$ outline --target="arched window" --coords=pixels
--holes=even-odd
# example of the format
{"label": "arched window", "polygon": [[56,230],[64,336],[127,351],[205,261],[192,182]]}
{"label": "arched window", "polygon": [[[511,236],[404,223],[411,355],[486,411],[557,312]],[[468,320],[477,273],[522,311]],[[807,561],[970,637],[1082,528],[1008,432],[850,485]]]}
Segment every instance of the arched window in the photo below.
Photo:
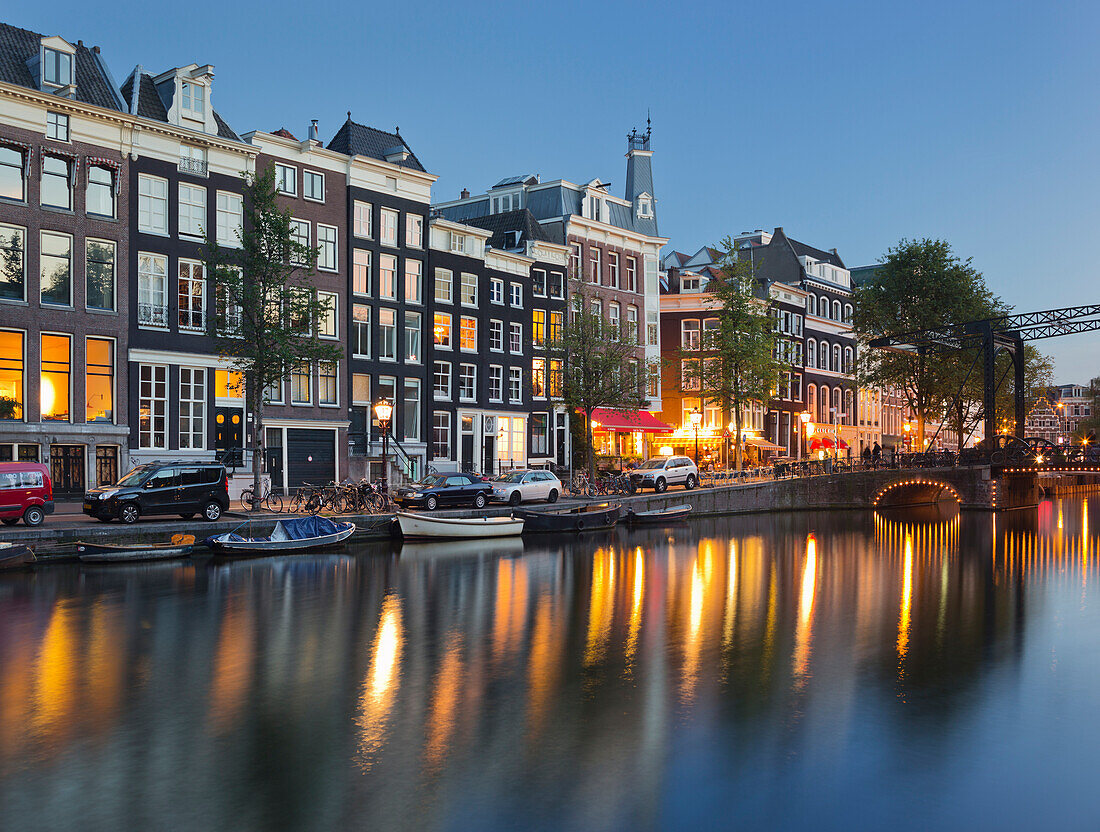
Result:
{"label": "arched window", "polygon": [[818,316],[824,318],[829,318],[829,302],[827,297],[823,296],[818,299]]}
{"label": "arched window", "polygon": [[844,322],[850,324],[852,320],[853,308],[851,304],[845,304],[844,309]]}
{"label": "arched window", "polygon": [[812,315],[817,315],[817,296],[811,293],[807,298],[807,314]]}
{"label": "arched window", "polygon": [[832,304],[832,316],[833,320],[840,321],[841,319],[841,305],[838,300],[834,300]]}
{"label": "arched window", "polygon": [[817,400],[816,393],[816,386],[812,384],[807,386],[806,393],[806,410],[810,415],[811,419],[815,417]]}
{"label": "arched window", "polygon": [[844,367],[843,372],[847,374],[852,374],[853,370],[853,351],[851,347],[847,347],[844,351]]}
{"label": "arched window", "polygon": [[807,368],[813,368],[816,366],[816,347],[817,343],[816,340],[812,338],[808,340],[807,353]]}
{"label": "arched window", "polygon": [[819,357],[818,368],[824,370],[829,370],[829,346],[827,342],[822,341],[819,346]]}
{"label": "arched window", "polygon": [[839,423],[843,421],[842,400],[842,391],[840,387],[834,387],[832,393],[832,407],[835,413],[831,414],[836,420]]}
{"label": "arched window", "polygon": [[849,425],[854,424],[853,399],[852,391],[849,389],[845,391],[845,402],[844,423]]}
{"label": "arched window", "polygon": [[836,372],[841,372],[843,371],[841,346],[837,345],[833,345],[832,369]]}
{"label": "arched window", "polygon": [[818,416],[818,422],[824,424],[829,422],[829,417],[830,395],[829,388],[822,384],[819,389]]}

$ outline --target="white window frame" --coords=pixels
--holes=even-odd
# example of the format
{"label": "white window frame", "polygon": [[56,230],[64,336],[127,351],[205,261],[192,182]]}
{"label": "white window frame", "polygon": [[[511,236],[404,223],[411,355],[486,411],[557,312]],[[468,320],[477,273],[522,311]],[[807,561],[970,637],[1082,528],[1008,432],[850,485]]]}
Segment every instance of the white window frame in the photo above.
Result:
{"label": "white window frame", "polygon": [[[178,437],[180,450],[206,450],[207,389],[207,373],[205,368],[181,366],[179,370],[179,426]],[[184,396],[185,388],[191,392],[191,397]],[[196,404],[199,411],[196,415]],[[187,374],[188,380],[184,381]],[[187,412],[185,416],[185,404]]]}
{"label": "white window frame", "polygon": [[338,272],[338,227],[318,223],[317,228],[318,258],[318,270]]}
{"label": "white window frame", "polygon": [[489,365],[489,400],[493,402],[503,402],[504,386],[503,365]]}
{"label": "white window frame", "polygon": [[[138,383],[138,394],[139,414],[144,411],[149,412],[149,428],[147,432],[142,426],[140,416],[138,421],[139,449],[146,450],[168,450],[168,366],[161,364],[144,364],[139,364]],[[148,383],[149,395],[144,395],[143,388]],[[154,440],[160,435],[162,443],[158,444]],[[156,406],[159,402],[160,415],[158,417]],[[163,391],[161,395],[157,395],[158,387]],[[148,381],[145,377],[148,369]],[[147,408],[145,402],[149,403]]]}
{"label": "white window frame", "polygon": [[[392,301],[396,301],[398,296],[397,286],[399,273],[399,261],[396,255],[388,253],[379,253],[378,298]],[[390,275],[388,292],[386,289],[387,283],[385,277],[386,273]]]}
{"label": "white window frame", "polygon": [[516,404],[522,403],[522,368],[516,367],[509,367],[509,374],[508,378],[509,390],[509,403]]}
{"label": "white window frame", "polygon": [[[433,368],[432,376],[433,384],[433,400],[438,401],[450,401],[452,392],[452,366],[450,362],[440,361],[433,361]],[[438,384],[438,379],[446,377],[446,388],[444,392]],[[444,371],[440,372],[442,368]]]}
{"label": "white window frame", "polygon": [[365,202],[358,200],[354,200],[353,205],[353,236],[363,239],[373,239],[373,203]]}
{"label": "white window frame", "polygon": [[510,354],[519,355],[523,353],[523,324],[518,322],[509,322],[509,333],[508,350]]}
{"label": "white window frame", "polygon": [[[303,195],[304,199],[315,202],[324,203],[326,191],[325,174],[321,172],[308,169],[303,169]],[[310,190],[310,183],[320,182],[320,196],[311,195]]]}
{"label": "white window frame", "polygon": [[[461,315],[459,322],[459,336],[458,340],[459,350],[466,353],[477,353],[477,339],[478,321],[475,316]],[[472,324],[473,338],[473,347],[467,347],[463,344],[465,327],[466,324]]]}
{"label": "white window frame", "polygon": [[[280,163],[275,163],[275,171],[276,185],[278,193],[288,196],[297,197],[297,167]],[[289,180],[291,187],[286,187],[288,180]]]}
{"label": "white window frame", "polygon": [[505,281],[499,278],[490,278],[490,303],[498,305],[504,305],[505,301],[504,296],[504,289]]}
{"label": "white window frame", "polygon": [[[460,306],[476,308],[478,299],[478,275],[465,272],[460,272]],[[472,287],[472,298],[467,300],[467,289]]]}
{"label": "white window frame", "polygon": [[[201,239],[204,232],[204,226],[207,221],[207,191],[205,187],[181,181],[178,185],[178,207],[177,228],[180,236],[196,239]],[[201,194],[201,201],[195,201],[195,194]],[[197,209],[199,216],[198,221],[193,215]],[[185,200],[185,192],[189,193],[189,198]],[[185,205],[189,209],[185,214]]]}
{"label": "white window frame", "polygon": [[46,118],[46,126],[45,137],[49,139],[61,142],[69,143],[70,139],[70,120],[68,115],[51,111],[47,111]]}
{"label": "white window frame", "polygon": [[339,297],[338,293],[333,292],[317,291],[317,298],[320,303],[331,302],[328,311],[322,311],[317,327],[319,338],[337,340],[339,339]]}
{"label": "white window frame", "polygon": [[[351,286],[352,284],[352,294],[357,297],[371,297],[372,271],[372,253],[369,249],[353,248],[353,268]],[[365,267],[365,291],[360,291],[356,288],[357,284],[357,274]],[[365,257],[365,263],[360,262],[360,257]]]}
{"label": "white window frame", "polygon": [[[178,258],[177,265],[177,325],[180,333],[199,334],[205,333],[206,325],[207,290],[206,268],[203,262],[187,258]],[[185,279],[181,272],[186,266],[188,271],[187,282],[191,284],[196,284],[201,288],[198,295],[187,294],[188,298],[198,297],[198,309],[185,309],[181,302],[181,285]],[[196,265],[199,269],[200,277],[196,280],[193,276],[193,269]],[[185,326],[184,317],[186,313],[189,317],[189,321]],[[198,324],[194,323],[196,313]]]}
{"label": "white window frame", "polygon": [[240,248],[241,242],[238,234],[243,228],[243,198],[240,194],[219,190],[216,193],[216,237],[219,245]]}
{"label": "white window frame", "polygon": [[422,215],[410,212],[406,216],[405,246],[412,248],[423,249],[423,233],[424,219]]}
{"label": "white window frame", "polygon": [[382,244],[394,248],[398,247],[398,229],[399,211],[382,207],[380,215],[380,230],[379,239]]}
{"label": "white window frame", "polygon": [[[339,361],[319,361],[317,366],[318,386],[318,406],[328,408],[338,408],[340,405],[340,384]],[[323,379],[327,377],[332,378],[332,388],[333,396],[332,400],[327,401],[323,398],[325,389],[323,383]],[[322,370],[328,367],[332,367],[332,373],[327,375]]]}
{"label": "white window frame", "polygon": [[489,348],[491,352],[504,353],[504,324],[502,320],[492,319],[489,322],[490,344]]}
{"label": "white window frame", "polygon": [[[397,361],[399,336],[398,317],[397,309],[390,307],[379,307],[377,316],[379,336],[379,349],[378,360],[390,363]],[[392,315],[392,323],[387,326],[383,324],[383,319],[386,314]],[[384,333],[389,330],[393,338],[388,344]],[[387,346],[393,347],[387,351]]]}
{"label": "white window frame", "polygon": [[[369,359],[371,355],[371,338],[372,334],[371,305],[354,302],[352,310],[352,330],[349,334],[350,345],[353,357]],[[366,348],[366,353],[356,352],[354,347],[358,346],[360,340],[358,334],[359,330],[365,328],[366,332],[365,344]],[[362,319],[356,316],[357,310],[366,310],[366,318]]]}
{"label": "white window frame", "polygon": [[[138,232],[153,234],[161,236],[168,236],[168,220],[169,216],[168,203],[168,179],[139,173],[138,178]],[[153,209],[157,206],[161,207],[159,213]],[[155,190],[161,190],[161,195],[156,194]],[[154,224],[159,216],[160,224]]]}
{"label": "white window frame", "polygon": [[[422,301],[423,265],[423,261],[412,258],[405,258],[405,263],[403,287],[404,299],[406,303],[419,305]],[[410,280],[415,277],[411,285],[415,287],[415,295],[411,297],[409,292]]]}
{"label": "white window frame", "polygon": [[[313,367],[311,362],[303,362],[290,371],[290,402],[291,406],[312,406],[313,402]],[[298,389],[295,379],[296,374],[299,378],[304,367],[307,380],[307,392],[308,398],[303,400],[296,397]]]}
{"label": "white window frame", "polygon": [[523,297],[522,284],[517,282],[512,282],[510,285],[509,299],[511,308],[522,309],[523,307]]}
{"label": "white window frame", "polygon": [[[436,303],[440,303],[453,304],[453,271],[444,268],[436,267],[434,271],[433,292],[433,296]],[[447,290],[441,294],[440,289],[443,285]]]}
{"label": "white window frame", "polygon": [[[463,363],[459,365],[459,397],[459,401],[466,402],[476,401],[477,397],[477,368],[475,364]],[[467,379],[471,382],[469,386],[469,392],[467,395]]]}
{"label": "white window frame", "polygon": [[[417,311],[405,310],[403,316],[403,333],[402,348],[404,364],[423,365],[424,344],[423,333],[423,313]],[[410,335],[415,332],[417,351],[417,357],[410,357],[410,351],[409,347]],[[410,326],[410,318],[415,317],[415,327]]]}

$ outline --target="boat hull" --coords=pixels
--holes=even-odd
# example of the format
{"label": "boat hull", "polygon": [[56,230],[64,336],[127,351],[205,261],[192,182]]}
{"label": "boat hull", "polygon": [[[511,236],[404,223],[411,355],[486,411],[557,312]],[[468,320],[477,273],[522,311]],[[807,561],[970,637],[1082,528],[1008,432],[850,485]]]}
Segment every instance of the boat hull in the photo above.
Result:
{"label": "boat hull", "polygon": [[77,543],[78,558],[84,563],[107,563],[153,561],[188,557],[194,548],[191,544],[174,546],[168,545],[136,546],[95,544]]}
{"label": "boat hull", "polygon": [[35,559],[33,552],[29,547],[23,544],[5,544],[0,550],[0,572],[22,570],[34,563]]}
{"label": "boat hull", "polygon": [[691,505],[682,505],[653,511],[641,512],[628,511],[624,521],[631,525],[661,525],[683,521],[688,517],[692,509]]}
{"label": "boat hull", "polygon": [[521,534],[525,524],[523,519],[507,518],[444,518],[397,511],[396,515],[402,536],[406,538],[422,539],[439,538],[478,539],[515,536]]}
{"label": "boat hull", "polygon": [[207,545],[217,553],[224,555],[249,555],[282,554],[304,551],[310,551],[339,544],[348,539],[356,530],[355,523],[339,523],[340,529],[332,534],[309,538],[300,538],[279,540],[242,538],[237,540],[229,540],[230,534],[213,536],[206,541]]}
{"label": "boat hull", "polygon": [[614,527],[620,518],[622,509],[620,504],[601,504],[562,511],[546,511],[516,510],[515,515],[525,520],[524,533],[547,533],[580,532],[607,529]]}

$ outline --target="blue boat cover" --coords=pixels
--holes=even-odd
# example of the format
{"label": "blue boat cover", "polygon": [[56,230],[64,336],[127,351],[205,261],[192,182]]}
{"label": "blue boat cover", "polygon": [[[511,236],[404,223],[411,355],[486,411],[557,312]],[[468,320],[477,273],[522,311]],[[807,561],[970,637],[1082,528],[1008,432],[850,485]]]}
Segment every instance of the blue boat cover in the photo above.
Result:
{"label": "blue boat cover", "polygon": [[287,535],[287,539],[298,540],[317,538],[338,533],[340,529],[333,521],[326,517],[311,516],[310,517],[282,520],[280,521]]}

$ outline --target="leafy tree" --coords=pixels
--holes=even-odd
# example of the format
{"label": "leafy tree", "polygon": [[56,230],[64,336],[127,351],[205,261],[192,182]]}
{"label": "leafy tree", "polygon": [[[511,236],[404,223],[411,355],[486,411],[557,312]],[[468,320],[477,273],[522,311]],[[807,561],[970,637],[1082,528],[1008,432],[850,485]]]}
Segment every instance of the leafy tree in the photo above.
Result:
{"label": "leafy tree", "polygon": [[[986,287],[983,275],[974,268],[970,260],[958,258],[947,241],[927,239],[915,240],[903,239],[886,253],[872,279],[853,292],[853,328],[862,343],[879,336],[942,328],[1007,313],[1008,307]],[[866,348],[859,350],[856,369],[860,385],[898,389],[916,415],[918,448],[926,447],[926,422],[943,419],[961,387],[964,416],[973,411],[974,401],[981,401],[981,359],[970,377],[977,380],[977,387],[963,381],[975,357],[972,351],[906,353]]]}
{"label": "leafy tree", "polygon": [[736,469],[741,470],[743,462],[741,432],[744,409],[754,402],[767,402],[778,387],[779,373],[790,366],[776,359],[778,337],[769,302],[757,296],[757,284],[744,261],[740,261],[732,239],[728,237],[721,241],[720,276],[709,280],[707,291],[713,298],[718,325],[703,332],[700,352],[682,353],[689,360],[682,374],[687,386],[697,389],[702,400],[720,407],[723,413],[732,413],[736,439]]}
{"label": "leafy tree", "polygon": [[268,388],[282,381],[291,369],[306,363],[338,361],[342,354],[340,347],[318,341],[318,323],[328,310],[327,303],[320,301],[311,284],[317,257],[317,249],[297,242],[291,233],[291,212],[278,204],[274,168],[270,165],[265,171],[243,175],[244,227],[237,232],[240,248],[224,248],[206,233],[204,257],[208,282],[213,287],[217,310],[209,331],[216,339],[218,354],[244,378],[247,407],[252,416],[253,474],[253,493],[259,494],[264,440],[263,421]]}
{"label": "leafy tree", "polygon": [[572,305],[559,339],[547,342],[548,366],[553,367],[553,362],[561,361],[562,371],[560,381],[552,377],[549,385],[551,397],[560,399],[571,412],[582,411],[585,418],[586,465],[590,479],[595,478],[595,459],[593,439],[592,414],[597,409],[635,411],[644,408],[647,402],[644,389],[646,365],[639,355],[639,346],[636,334],[624,332],[592,309],[592,301],[596,299],[588,284],[574,276],[570,276],[569,287]]}

